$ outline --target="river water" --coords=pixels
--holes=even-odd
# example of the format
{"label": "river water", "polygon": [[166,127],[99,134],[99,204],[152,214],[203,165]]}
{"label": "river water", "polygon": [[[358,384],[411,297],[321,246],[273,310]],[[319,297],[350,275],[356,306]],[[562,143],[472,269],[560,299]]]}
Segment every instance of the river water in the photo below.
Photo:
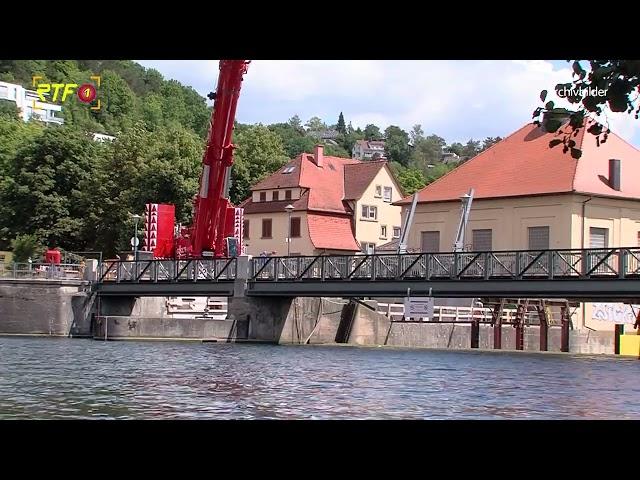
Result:
{"label": "river water", "polygon": [[0,337],[0,419],[406,419],[640,419],[640,360],[624,358],[539,354],[420,350],[326,346],[285,346],[238,344],[146,342],[101,342],[92,340]]}

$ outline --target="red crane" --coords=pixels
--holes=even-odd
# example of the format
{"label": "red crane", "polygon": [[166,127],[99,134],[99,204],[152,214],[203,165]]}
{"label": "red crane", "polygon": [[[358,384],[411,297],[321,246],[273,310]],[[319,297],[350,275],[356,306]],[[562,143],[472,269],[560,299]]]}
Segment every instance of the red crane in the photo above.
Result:
{"label": "red crane", "polygon": [[[166,240],[162,244],[161,231],[167,232],[173,229],[173,206],[153,204],[147,204],[147,226],[145,231],[148,249],[153,251],[155,257],[177,256],[183,258],[210,255],[217,257],[231,256],[241,252],[242,244],[242,209],[234,207],[228,199],[229,193],[231,167],[233,163],[233,149],[232,138],[237,104],[240,93],[243,76],[247,72],[249,60],[221,60],[219,66],[220,70],[216,92],[209,96],[214,102],[207,142],[202,162],[203,168],[200,179],[200,188],[194,203],[194,219],[191,227],[182,228],[177,237],[170,247]],[[167,224],[169,214],[172,218],[170,228]],[[154,241],[154,227],[158,238]]]}

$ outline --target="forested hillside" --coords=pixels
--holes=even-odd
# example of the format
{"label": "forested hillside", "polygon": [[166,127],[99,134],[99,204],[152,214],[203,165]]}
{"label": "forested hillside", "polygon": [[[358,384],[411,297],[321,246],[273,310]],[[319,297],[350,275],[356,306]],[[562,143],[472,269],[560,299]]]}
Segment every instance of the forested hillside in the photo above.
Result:
{"label": "forested hillside", "polygon": [[[69,60],[13,61],[0,60],[0,80],[31,88],[32,75],[41,75],[44,82],[81,84],[97,73],[103,78],[99,92],[103,108],[94,112],[79,102],[65,102],[63,107],[64,125],[46,125],[35,120],[25,123],[18,118],[14,103],[0,99],[0,250],[10,248],[16,237],[43,245],[55,245],[70,250],[100,250],[109,255],[127,247],[132,228],[130,213],[141,213],[147,201],[176,203],[178,221],[188,223],[191,218],[192,199],[197,191],[202,155],[211,109],[204,98],[192,88],[164,78],[159,72],[130,61]],[[237,203],[247,197],[250,187],[302,152],[312,152],[315,144],[324,142],[327,155],[350,157],[353,146],[358,139],[385,139],[386,154],[406,193],[410,194],[450,170],[451,166],[441,163],[443,151],[454,152],[464,160],[472,157],[500,138],[449,144],[436,134],[426,136],[418,124],[409,133],[394,125],[383,131],[374,124],[355,129],[339,111],[334,125],[314,116],[305,123],[296,115],[284,122],[267,125],[236,124],[234,142],[237,146],[232,176],[231,197]],[[91,133],[104,133],[117,137],[114,142],[94,142]],[[321,132],[334,131],[338,134],[330,141],[321,141]]]}

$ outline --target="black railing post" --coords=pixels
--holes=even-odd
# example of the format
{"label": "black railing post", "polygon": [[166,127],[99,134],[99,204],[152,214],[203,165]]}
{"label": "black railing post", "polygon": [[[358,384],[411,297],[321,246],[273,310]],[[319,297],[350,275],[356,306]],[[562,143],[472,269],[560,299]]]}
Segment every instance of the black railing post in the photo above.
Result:
{"label": "black railing post", "polygon": [[156,283],[158,282],[158,271],[159,261],[153,261],[153,274],[152,272],[153,278],[153,282]]}
{"label": "black railing post", "polygon": [[626,249],[620,248],[618,252],[618,276],[620,279],[624,279],[626,275],[627,263],[627,253]]}
{"label": "black railing post", "polygon": [[483,253],[484,257],[484,279],[486,280],[490,279],[491,273],[490,268],[491,270],[491,263],[490,261],[491,257],[489,252],[485,252]]}
{"label": "black railing post", "polygon": [[374,281],[376,280],[377,272],[377,268],[376,268],[378,256],[374,255],[371,257],[372,261],[371,270],[371,274],[370,276],[372,281]]}
{"label": "black railing post", "polygon": [[520,279],[522,278],[521,271],[521,257],[520,252],[515,252],[515,279]]}
{"label": "black railing post", "polygon": [[548,274],[549,272],[548,278],[553,280],[554,276],[555,264],[555,256],[556,252],[554,251],[548,251],[549,258],[548,259]]}
{"label": "black railing post", "polygon": [[321,281],[325,281],[325,263],[326,257],[323,255],[321,255],[320,270],[321,268]]}
{"label": "black railing post", "polygon": [[581,252],[581,277],[586,277],[588,272],[589,268],[588,262],[590,257],[589,255],[589,251],[585,249],[584,248]]}
{"label": "black railing post", "polygon": [[117,263],[116,272],[117,272],[116,277],[116,283],[120,283],[122,272],[122,264],[119,260]]}

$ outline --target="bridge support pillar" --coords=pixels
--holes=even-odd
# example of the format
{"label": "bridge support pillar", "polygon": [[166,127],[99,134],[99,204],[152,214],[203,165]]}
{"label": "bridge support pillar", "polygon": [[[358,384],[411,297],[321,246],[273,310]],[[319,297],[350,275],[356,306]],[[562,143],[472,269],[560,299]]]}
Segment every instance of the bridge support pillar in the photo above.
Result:
{"label": "bridge support pillar", "polygon": [[494,307],[493,316],[493,349],[501,349],[502,337],[502,308],[503,302],[502,302]]}
{"label": "bridge support pillar", "polygon": [[570,325],[569,312],[567,307],[563,306],[561,309],[561,352],[569,352],[569,329]]}
{"label": "bridge support pillar", "polygon": [[538,306],[538,310],[540,329],[540,351],[548,351],[548,321],[547,316],[544,305]]}
{"label": "bridge support pillar", "polygon": [[236,268],[237,268],[235,281],[234,282],[234,298],[240,298],[245,297],[246,290],[247,286],[247,281],[249,277],[250,273],[250,261],[249,257],[245,255],[246,256],[238,256],[236,260]]}
{"label": "bridge support pillar", "polygon": [[470,344],[471,348],[479,348],[479,333],[480,331],[479,320],[473,320],[471,323],[471,339]]}

